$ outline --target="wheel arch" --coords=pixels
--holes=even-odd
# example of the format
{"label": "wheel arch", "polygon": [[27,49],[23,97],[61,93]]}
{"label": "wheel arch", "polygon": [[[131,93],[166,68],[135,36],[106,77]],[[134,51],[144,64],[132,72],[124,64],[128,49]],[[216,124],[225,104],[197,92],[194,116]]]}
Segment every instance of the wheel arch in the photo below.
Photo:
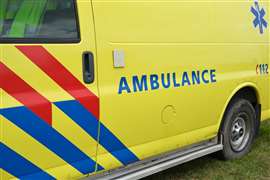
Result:
{"label": "wheel arch", "polygon": [[230,105],[233,101],[235,98],[240,97],[244,98],[250,101],[255,109],[257,114],[258,120],[259,122],[256,123],[258,123],[256,129],[258,131],[260,124],[260,120],[259,119],[261,115],[260,107],[261,101],[259,91],[257,85],[253,83],[245,83],[238,86],[238,87],[233,90],[226,102],[221,115],[219,123],[219,134],[221,131],[222,126],[223,128],[224,118]]}

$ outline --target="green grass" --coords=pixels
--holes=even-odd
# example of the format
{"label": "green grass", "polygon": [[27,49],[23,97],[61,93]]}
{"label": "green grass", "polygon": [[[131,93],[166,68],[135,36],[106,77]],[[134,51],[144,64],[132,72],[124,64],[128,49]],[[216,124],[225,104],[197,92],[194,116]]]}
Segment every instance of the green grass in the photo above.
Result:
{"label": "green grass", "polygon": [[151,176],[145,179],[148,180],[180,180],[191,179],[195,180],[199,179],[208,180],[244,180],[254,179],[261,180],[270,180],[270,121],[265,121],[267,122],[262,123],[260,134],[253,146],[252,150],[249,154],[242,158],[238,160],[230,161],[225,161],[219,160],[213,156],[204,157],[168,170]]}

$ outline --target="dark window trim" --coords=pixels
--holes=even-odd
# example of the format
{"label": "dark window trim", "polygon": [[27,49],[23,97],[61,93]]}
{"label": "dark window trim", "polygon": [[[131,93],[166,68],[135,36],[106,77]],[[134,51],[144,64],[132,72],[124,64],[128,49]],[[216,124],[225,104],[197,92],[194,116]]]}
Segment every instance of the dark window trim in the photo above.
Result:
{"label": "dark window trim", "polygon": [[76,43],[80,43],[81,41],[80,23],[79,19],[78,8],[77,3],[79,2],[76,0],[72,0],[74,3],[74,7],[76,20],[76,24],[77,28],[78,38],[1,38],[0,36],[0,44],[10,44],[8,43],[17,44],[40,44],[44,43],[49,44],[61,44]]}

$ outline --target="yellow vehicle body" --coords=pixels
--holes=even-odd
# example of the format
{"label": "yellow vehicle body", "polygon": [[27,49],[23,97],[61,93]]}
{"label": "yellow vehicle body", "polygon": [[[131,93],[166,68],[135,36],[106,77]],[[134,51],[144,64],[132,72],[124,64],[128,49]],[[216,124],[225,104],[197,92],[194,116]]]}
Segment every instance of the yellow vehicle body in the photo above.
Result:
{"label": "yellow vehicle body", "polygon": [[[261,108],[262,120],[270,119],[269,76],[267,68],[261,69],[262,65],[269,65],[269,28],[254,26],[254,15],[251,11],[255,1],[222,1],[218,0],[208,1],[156,1],[152,0],[142,1],[125,0],[121,1],[77,0],[76,5],[81,39],[77,42],[61,43],[18,41],[14,39],[0,42],[1,105],[0,130],[0,179],[26,178],[63,179],[79,178],[100,173],[127,165],[209,139],[217,136],[226,108],[235,94],[245,88],[252,89],[256,94]],[[85,52],[92,52],[94,58],[95,80],[90,84],[85,83],[83,79],[82,54]],[[259,1],[260,8],[265,8],[265,20],[269,22],[269,1]],[[114,66],[115,53],[120,53],[125,64],[120,67]]]}

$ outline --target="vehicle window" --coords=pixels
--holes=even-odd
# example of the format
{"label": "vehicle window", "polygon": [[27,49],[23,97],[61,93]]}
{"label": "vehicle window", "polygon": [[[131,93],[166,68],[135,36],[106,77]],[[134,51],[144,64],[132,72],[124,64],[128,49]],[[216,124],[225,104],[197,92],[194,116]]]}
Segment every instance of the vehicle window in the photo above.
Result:
{"label": "vehicle window", "polygon": [[40,41],[44,40],[49,41],[75,41],[79,39],[79,32],[77,24],[75,4],[74,0],[0,0],[0,39],[12,39],[16,41],[20,39],[27,40],[27,39],[32,40]]}

